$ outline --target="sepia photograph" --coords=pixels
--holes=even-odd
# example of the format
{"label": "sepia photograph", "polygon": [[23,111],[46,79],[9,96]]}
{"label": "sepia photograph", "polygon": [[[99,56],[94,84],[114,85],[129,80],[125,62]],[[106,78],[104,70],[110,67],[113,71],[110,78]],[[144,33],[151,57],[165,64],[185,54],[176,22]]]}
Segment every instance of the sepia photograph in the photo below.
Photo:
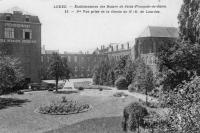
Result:
{"label": "sepia photograph", "polygon": [[79,0],[0,0],[0,133],[200,133],[200,0]]}

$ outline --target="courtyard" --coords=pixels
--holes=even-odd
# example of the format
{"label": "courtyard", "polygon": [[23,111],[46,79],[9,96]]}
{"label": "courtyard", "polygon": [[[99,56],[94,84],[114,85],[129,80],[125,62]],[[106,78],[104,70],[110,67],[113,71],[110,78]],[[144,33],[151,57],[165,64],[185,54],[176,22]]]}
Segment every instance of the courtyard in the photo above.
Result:
{"label": "courtyard", "polygon": [[[1,133],[41,133],[46,132],[50,133],[57,132],[80,132],[99,132],[99,130],[106,132],[111,132],[115,133],[122,132],[121,123],[123,109],[126,105],[130,103],[138,100],[133,96],[129,96],[124,99],[118,97],[114,97],[113,94],[116,93],[116,90],[105,90],[101,91],[97,90],[93,90],[73,91],[69,89],[66,89],[68,85],[77,80],[72,80],[69,82],[67,82],[64,88],[61,93],[57,93],[46,91],[36,91],[26,92],[22,95],[14,94],[4,95],[0,97],[1,101],[0,114],[0,128]],[[70,115],[53,115],[41,114],[34,111],[41,105],[47,104],[51,101],[61,99],[64,95],[67,99],[79,101],[78,102],[90,104],[93,108],[88,111],[83,113],[74,114]]]}

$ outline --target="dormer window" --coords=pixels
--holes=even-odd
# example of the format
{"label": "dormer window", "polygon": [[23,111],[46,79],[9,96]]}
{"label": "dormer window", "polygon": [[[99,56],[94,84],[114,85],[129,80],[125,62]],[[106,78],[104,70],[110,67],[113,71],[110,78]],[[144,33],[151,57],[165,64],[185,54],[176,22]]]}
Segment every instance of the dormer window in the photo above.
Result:
{"label": "dormer window", "polygon": [[11,20],[11,16],[7,15],[6,18],[7,21],[10,21]]}

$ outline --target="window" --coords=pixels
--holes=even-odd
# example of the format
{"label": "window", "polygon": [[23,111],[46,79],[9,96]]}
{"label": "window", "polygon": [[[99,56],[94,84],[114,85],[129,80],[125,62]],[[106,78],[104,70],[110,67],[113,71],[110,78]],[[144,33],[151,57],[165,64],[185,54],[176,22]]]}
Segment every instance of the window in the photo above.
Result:
{"label": "window", "polygon": [[71,62],[71,56],[68,56],[68,61]]}
{"label": "window", "polygon": [[11,16],[8,16],[7,14],[6,19],[6,20],[10,21],[11,20]]}
{"label": "window", "polygon": [[4,34],[5,38],[14,38],[14,28],[5,28],[5,30]]}
{"label": "window", "polygon": [[121,45],[121,49],[123,50],[124,49],[124,45],[122,43]]}
{"label": "window", "polygon": [[23,39],[28,40],[32,39],[32,30],[30,29],[23,29]]}
{"label": "window", "polygon": [[74,61],[77,62],[77,56],[74,56]]}
{"label": "window", "polygon": [[84,67],[81,67],[82,71],[84,71]]}
{"label": "window", "polygon": [[75,72],[79,71],[78,70],[77,66],[75,66]]}
{"label": "window", "polygon": [[44,59],[43,61],[43,56],[41,56],[41,61],[43,64]]}
{"label": "window", "polygon": [[84,57],[80,58],[83,60],[81,61],[84,61]]}
{"label": "window", "polygon": [[25,19],[26,22],[29,22],[30,20],[29,16],[28,18],[27,16]]}

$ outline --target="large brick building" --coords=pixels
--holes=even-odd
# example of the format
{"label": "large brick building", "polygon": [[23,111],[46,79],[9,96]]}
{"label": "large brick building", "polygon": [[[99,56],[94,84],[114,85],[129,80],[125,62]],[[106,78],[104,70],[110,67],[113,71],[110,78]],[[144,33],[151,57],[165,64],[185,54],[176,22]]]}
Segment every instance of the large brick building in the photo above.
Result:
{"label": "large brick building", "polygon": [[14,8],[8,11],[10,12],[0,13],[0,45],[4,50],[5,51],[6,50],[5,54],[15,57],[17,57],[21,62],[22,67],[24,70],[25,78],[33,82],[40,82],[41,59],[41,24],[39,19],[38,16],[35,16],[22,12],[22,10]]}
{"label": "large brick building", "polygon": [[157,66],[158,54],[160,51],[161,47],[170,43],[178,38],[178,32],[177,28],[173,27],[162,27],[148,26],[135,40],[135,44],[133,48],[131,53],[133,60],[134,60],[140,57],[143,58],[144,62],[152,68],[155,73],[157,70]]}

